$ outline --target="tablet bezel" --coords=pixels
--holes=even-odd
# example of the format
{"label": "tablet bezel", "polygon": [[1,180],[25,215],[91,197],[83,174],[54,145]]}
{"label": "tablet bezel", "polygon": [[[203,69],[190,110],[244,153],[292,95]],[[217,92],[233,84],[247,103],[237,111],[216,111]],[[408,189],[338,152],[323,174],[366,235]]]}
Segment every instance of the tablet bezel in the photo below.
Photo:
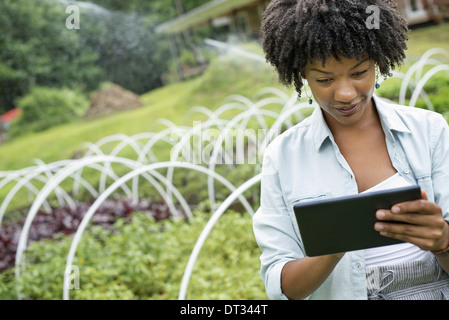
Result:
{"label": "tablet bezel", "polygon": [[410,186],[344,196],[294,204],[294,211],[306,255],[311,257],[383,246],[402,243],[403,241],[383,236],[373,228],[376,221],[375,212],[380,209],[390,209],[394,204],[414,200],[421,199],[421,190],[418,185]]}

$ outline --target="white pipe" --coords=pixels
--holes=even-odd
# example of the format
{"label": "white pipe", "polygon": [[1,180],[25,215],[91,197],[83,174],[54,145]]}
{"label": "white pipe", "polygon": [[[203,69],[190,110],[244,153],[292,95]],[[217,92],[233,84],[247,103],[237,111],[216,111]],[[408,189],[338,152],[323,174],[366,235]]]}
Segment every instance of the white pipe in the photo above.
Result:
{"label": "white pipe", "polygon": [[207,238],[210,232],[216,223],[222,215],[226,210],[233,202],[238,197],[261,180],[262,174],[258,174],[243,184],[238,188],[230,195],[226,199],[219,207],[215,212],[206,225],[203,229],[195,245],[189,258],[189,260],[182,279],[178,300],[183,300],[185,299],[188,286],[193,269],[195,263],[197,259],[201,249]]}
{"label": "white pipe", "polygon": [[[69,278],[73,263],[74,256],[81,237],[91,218],[101,204],[122,184],[133,178],[146,172],[170,167],[184,168],[194,170],[205,174],[209,176],[211,175],[224,184],[228,183],[226,179],[218,174],[204,167],[190,163],[176,162],[161,162],[140,167],[127,174],[116,181],[107,189],[99,197],[92,205],[84,216],[74,236],[67,259],[65,272],[64,273],[63,299],[65,300],[69,299],[69,288],[68,284],[70,280]],[[234,191],[233,194],[238,194],[230,200],[225,201],[227,205],[231,204],[240,193],[241,188]],[[249,181],[254,181],[254,178]],[[249,184],[246,182],[245,186]]]}

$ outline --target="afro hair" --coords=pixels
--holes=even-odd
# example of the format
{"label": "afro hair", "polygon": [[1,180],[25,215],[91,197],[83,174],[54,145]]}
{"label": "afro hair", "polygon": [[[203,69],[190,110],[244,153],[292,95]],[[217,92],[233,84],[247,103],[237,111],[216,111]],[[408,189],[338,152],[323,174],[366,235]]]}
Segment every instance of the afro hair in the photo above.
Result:
{"label": "afro hair", "polygon": [[[394,1],[386,0],[272,0],[264,12],[261,29],[261,42],[267,61],[274,66],[282,83],[288,86],[294,85],[300,97],[303,85],[302,78],[307,63],[316,58],[324,64],[327,59],[332,56],[338,60],[339,56],[360,59],[365,56],[375,61],[376,65],[383,76],[391,76],[391,71],[401,64],[405,58],[406,42],[408,38],[407,34],[409,30],[406,22],[397,10],[397,6]],[[379,16],[378,26],[374,27],[368,23],[373,11],[371,6],[376,6]]]}

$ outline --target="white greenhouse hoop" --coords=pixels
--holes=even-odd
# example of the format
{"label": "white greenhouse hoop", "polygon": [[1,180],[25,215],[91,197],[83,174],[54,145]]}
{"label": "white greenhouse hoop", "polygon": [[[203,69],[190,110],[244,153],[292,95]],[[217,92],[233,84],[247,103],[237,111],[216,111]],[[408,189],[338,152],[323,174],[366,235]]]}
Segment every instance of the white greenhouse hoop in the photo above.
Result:
{"label": "white greenhouse hoop", "polygon": [[[127,174],[116,181],[107,189],[99,197],[92,205],[86,213],[77,229],[70,248],[66,264],[66,269],[64,274],[63,299],[65,300],[69,299],[69,286],[66,285],[70,279],[70,271],[72,267],[74,255],[82,235],[90,220],[98,208],[109,196],[114,191],[122,184],[135,177],[146,172],[163,168],[174,167],[194,170],[205,174],[208,176],[212,175],[213,176],[222,183],[227,184],[227,180],[218,174],[204,167],[190,163],[176,162],[161,162],[140,167]],[[232,203],[237,198],[241,196],[241,188],[232,191],[236,196],[232,198],[232,202],[230,200],[224,201],[228,204]],[[254,181],[253,177],[250,181]]]}
{"label": "white greenhouse hoop", "polygon": [[261,180],[262,174],[258,174],[243,184],[230,195],[226,199],[219,207],[215,212],[206,225],[200,235],[193,249],[186,268],[182,280],[180,290],[178,298],[180,301],[185,299],[188,286],[193,269],[195,263],[197,259],[201,249],[207,238],[210,232],[216,223],[223,214],[228,207],[245,191],[253,186]]}
{"label": "white greenhouse hoop", "polygon": [[435,67],[434,67],[427,72],[424,76],[425,77],[421,78],[416,87],[410,100],[409,106],[414,107],[416,103],[420,93],[427,81],[435,74],[441,71],[445,71],[449,72],[449,65],[439,65]]}

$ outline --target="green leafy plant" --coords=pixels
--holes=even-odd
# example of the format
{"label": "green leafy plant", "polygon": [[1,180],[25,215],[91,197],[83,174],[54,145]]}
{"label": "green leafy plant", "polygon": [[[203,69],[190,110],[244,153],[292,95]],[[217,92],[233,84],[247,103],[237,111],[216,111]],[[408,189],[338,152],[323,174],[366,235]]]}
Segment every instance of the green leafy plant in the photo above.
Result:
{"label": "green leafy plant", "polygon": [[[123,219],[117,220],[112,231],[95,225],[85,231],[78,247],[74,262],[79,270],[79,289],[74,288],[70,292],[70,299],[177,299],[183,274],[191,252],[210,215],[202,212],[195,212],[195,218],[188,222],[183,219],[169,219],[157,222],[150,216],[138,212],[132,214],[132,220],[129,224]],[[211,232],[200,253],[192,274],[186,299],[267,299],[259,273],[259,251],[252,232],[252,218],[229,210],[222,216]],[[15,281],[11,269],[0,274],[0,299],[15,299],[18,287],[23,299],[61,299],[66,258],[72,240],[71,236],[58,236],[52,240],[48,239],[30,244],[26,254],[27,260],[26,271]]]}

